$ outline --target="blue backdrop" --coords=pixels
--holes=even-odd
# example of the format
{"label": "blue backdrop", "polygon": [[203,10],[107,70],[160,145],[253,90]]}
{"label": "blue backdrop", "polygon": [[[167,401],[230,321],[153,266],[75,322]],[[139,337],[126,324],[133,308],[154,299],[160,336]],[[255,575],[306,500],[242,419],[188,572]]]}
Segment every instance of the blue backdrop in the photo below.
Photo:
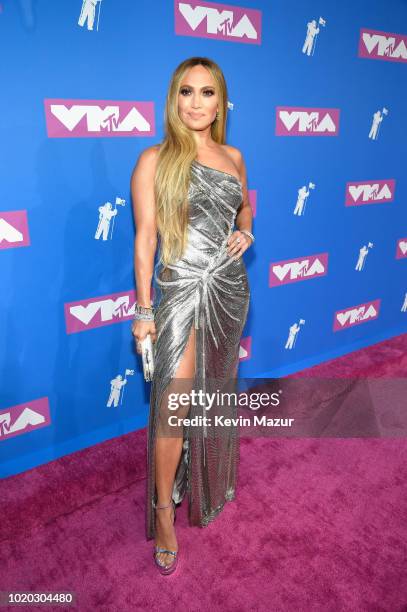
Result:
{"label": "blue backdrop", "polygon": [[130,175],[141,150],[162,140],[165,97],[172,72],[183,59],[200,54],[216,61],[223,69],[229,89],[228,142],[241,150],[245,158],[254,219],[255,246],[244,254],[253,298],[242,340],[240,377],[282,376],[406,331],[407,183],[405,168],[407,150],[407,43],[407,4],[400,0],[339,2],[243,0],[226,5],[205,2],[97,0],[18,0],[0,2],[1,94],[0,268],[1,272],[0,413],[1,475],[17,473],[96,443],[147,425],[149,384],[144,382],[130,329],[134,302],[133,244],[135,230],[129,190]]}

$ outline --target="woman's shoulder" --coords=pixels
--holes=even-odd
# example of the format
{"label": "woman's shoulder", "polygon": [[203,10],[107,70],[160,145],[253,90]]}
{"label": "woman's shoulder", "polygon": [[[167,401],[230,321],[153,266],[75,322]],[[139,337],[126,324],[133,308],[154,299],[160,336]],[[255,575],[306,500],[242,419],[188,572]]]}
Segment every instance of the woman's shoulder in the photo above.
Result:
{"label": "woman's shoulder", "polygon": [[159,151],[161,145],[153,145],[142,150],[138,158],[137,162],[136,167],[140,168],[144,171],[149,171],[154,175],[158,158]]}
{"label": "woman's shoulder", "polygon": [[157,160],[161,145],[160,144],[156,144],[146,148],[140,153],[139,158],[139,159],[143,159],[143,161],[153,161]]}
{"label": "woman's shoulder", "polygon": [[240,150],[238,148],[228,144],[225,144],[221,145],[223,149],[230,157],[234,163],[238,166],[239,166],[242,160],[242,154]]}

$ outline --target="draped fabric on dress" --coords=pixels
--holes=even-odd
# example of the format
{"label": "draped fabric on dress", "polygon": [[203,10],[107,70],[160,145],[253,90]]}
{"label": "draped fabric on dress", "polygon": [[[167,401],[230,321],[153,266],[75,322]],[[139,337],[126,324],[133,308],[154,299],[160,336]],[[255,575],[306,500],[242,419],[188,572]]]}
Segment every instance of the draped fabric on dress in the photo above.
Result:
{"label": "draped fabric on dress", "polygon": [[[236,176],[193,161],[188,195],[189,205],[188,241],[184,255],[171,265],[158,264],[153,281],[157,286],[158,300],[155,319],[157,335],[155,346],[155,369],[151,386],[147,449],[147,482],[146,533],[147,539],[155,538],[155,513],[153,504],[156,499],[154,450],[160,424],[169,416],[178,412],[169,411],[165,396],[175,381],[175,373],[181,361],[192,326],[195,330],[195,377],[192,382],[194,390],[212,393],[226,385],[228,392],[237,391],[237,374],[239,355],[239,344],[248,313],[250,292],[246,270],[242,257],[236,260],[227,253],[227,241],[234,229],[234,221],[242,199],[242,185]],[[177,504],[187,495],[189,500],[189,525],[205,526],[219,514],[227,501],[235,497],[239,451],[239,442],[236,425],[215,432],[213,427],[203,426],[180,427],[183,443],[181,457],[177,467],[172,496]],[[214,405],[210,410],[191,405],[187,416],[224,414],[226,418],[237,416],[236,405],[228,407]]]}

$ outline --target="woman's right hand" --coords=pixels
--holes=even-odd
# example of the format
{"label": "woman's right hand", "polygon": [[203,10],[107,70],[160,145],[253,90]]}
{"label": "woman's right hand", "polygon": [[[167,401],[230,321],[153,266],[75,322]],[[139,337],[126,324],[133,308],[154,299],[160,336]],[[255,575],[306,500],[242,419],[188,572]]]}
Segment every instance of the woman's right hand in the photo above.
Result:
{"label": "woman's right hand", "polygon": [[156,340],[156,329],[155,322],[153,321],[134,320],[132,326],[132,333],[135,339],[136,343],[137,353],[141,354],[141,347],[140,342],[146,338],[147,334],[151,334],[151,339],[154,344]]}

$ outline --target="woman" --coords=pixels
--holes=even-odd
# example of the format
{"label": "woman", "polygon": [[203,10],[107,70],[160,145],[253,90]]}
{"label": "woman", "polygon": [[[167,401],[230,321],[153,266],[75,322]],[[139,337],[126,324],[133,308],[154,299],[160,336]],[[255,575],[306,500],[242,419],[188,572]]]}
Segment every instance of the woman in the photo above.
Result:
{"label": "woman", "polygon": [[[169,88],[165,112],[165,137],[162,143],[143,151],[133,172],[131,184],[137,231],[135,242],[135,273],[137,289],[136,315],[132,330],[140,354],[140,343],[150,332],[155,348],[155,370],[151,386],[147,457],[147,485],[146,538],[155,538],[154,559],[161,574],[171,574],[178,564],[178,545],[174,527],[176,507],[188,492],[190,525],[205,526],[220,513],[226,501],[234,499],[238,456],[238,440],[235,426],[216,428],[201,418],[196,427],[181,420],[186,417],[214,417],[216,413],[229,417],[237,414],[236,406],[222,406],[217,400],[211,405],[191,401],[175,408],[169,405],[170,393],[202,392],[215,393],[236,379],[239,355],[239,343],[248,312],[250,293],[245,266],[241,257],[255,239],[251,233],[252,215],[247,192],[245,163],[239,150],[224,143],[227,105],[227,90],[223,74],[217,64],[207,58],[193,57],[181,63],[174,72]],[[158,285],[158,306],[153,307],[150,300],[152,277]],[[158,237],[160,241],[159,273],[153,274]]]}

